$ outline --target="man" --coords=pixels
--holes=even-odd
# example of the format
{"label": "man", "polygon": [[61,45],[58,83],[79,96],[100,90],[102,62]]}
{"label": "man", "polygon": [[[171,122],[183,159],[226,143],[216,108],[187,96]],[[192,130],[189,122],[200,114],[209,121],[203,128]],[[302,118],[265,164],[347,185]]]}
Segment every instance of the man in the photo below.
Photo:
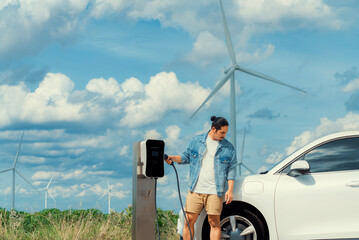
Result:
{"label": "man", "polygon": [[[236,174],[236,164],[237,166],[236,154],[233,146],[225,137],[228,131],[228,122],[225,118],[212,116],[211,118],[212,124],[210,131],[204,134],[196,136],[189,143],[186,150],[180,155],[169,156],[166,161],[169,165],[173,161],[182,164],[190,164],[190,168],[189,189],[185,206],[185,211],[191,230],[192,235],[194,236],[194,225],[204,206],[207,212],[209,223],[211,227],[210,240],[221,240],[220,217],[223,206],[223,199],[228,205],[233,199],[233,187]],[[190,240],[190,232],[186,223],[183,230],[183,240]],[[227,180],[228,188],[225,192],[225,184]]]}

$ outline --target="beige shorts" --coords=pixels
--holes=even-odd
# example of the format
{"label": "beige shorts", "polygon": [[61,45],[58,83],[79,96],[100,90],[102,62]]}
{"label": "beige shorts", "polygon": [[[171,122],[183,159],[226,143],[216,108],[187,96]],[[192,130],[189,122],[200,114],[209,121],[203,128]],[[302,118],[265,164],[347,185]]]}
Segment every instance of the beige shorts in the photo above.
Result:
{"label": "beige shorts", "polygon": [[206,210],[208,215],[221,215],[221,212],[223,207],[223,203],[224,197],[218,197],[217,195],[213,194],[201,194],[192,192],[188,192],[188,193],[185,206],[185,212],[195,213],[200,214],[204,207]]}

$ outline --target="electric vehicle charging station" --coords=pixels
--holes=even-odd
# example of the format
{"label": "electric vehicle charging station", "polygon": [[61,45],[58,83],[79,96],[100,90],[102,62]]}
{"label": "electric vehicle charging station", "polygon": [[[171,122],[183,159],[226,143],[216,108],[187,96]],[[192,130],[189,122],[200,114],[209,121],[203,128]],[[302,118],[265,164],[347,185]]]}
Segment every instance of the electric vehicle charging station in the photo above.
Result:
{"label": "electric vehicle charging station", "polygon": [[156,208],[156,178],[164,177],[164,149],[165,145],[163,140],[148,140],[134,143],[133,148],[133,185],[132,208],[132,240],[155,240],[156,230],[155,232]]}

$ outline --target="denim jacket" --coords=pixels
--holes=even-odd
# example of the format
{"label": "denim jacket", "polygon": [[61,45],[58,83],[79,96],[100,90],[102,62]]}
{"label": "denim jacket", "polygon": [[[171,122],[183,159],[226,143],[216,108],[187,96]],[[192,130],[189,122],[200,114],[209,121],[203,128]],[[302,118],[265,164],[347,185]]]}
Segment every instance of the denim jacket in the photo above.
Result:
{"label": "denim jacket", "polygon": [[[224,196],[225,193],[226,181],[230,180],[234,180],[236,175],[236,169],[237,163],[235,150],[233,146],[229,141],[224,138],[224,139],[220,141],[216,151],[214,163],[216,189],[218,197]],[[190,164],[190,173],[188,189],[192,192],[198,180],[201,167],[202,158],[206,150],[206,139],[209,133],[204,133],[206,134],[198,135],[192,138],[185,151],[181,155],[181,164]]]}

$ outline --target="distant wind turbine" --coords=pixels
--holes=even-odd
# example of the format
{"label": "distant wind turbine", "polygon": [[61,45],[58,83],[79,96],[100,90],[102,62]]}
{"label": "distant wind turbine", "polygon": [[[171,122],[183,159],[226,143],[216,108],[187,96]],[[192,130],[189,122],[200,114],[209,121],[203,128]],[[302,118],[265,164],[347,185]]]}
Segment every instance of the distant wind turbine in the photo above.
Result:
{"label": "distant wind turbine", "polygon": [[15,209],[15,172],[21,177],[30,185],[38,192],[40,193],[30,181],[29,181],[16,169],[16,165],[20,151],[23,138],[24,134],[24,132],[23,130],[21,137],[17,152],[15,157],[13,167],[11,168],[0,171],[0,173],[9,172],[7,171],[11,171],[13,172],[12,185],[12,209]]}
{"label": "distant wind turbine", "polygon": [[230,80],[230,125],[231,142],[235,148],[237,148],[236,137],[236,121],[235,86],[235,71],[237,70],[254,76],[269,81],[291,88],[297,90],[301,92],[306,93],[307,92],[303,90],[285,83],[267,75],[260,73],[250,69],[239,66],[236,60],[236,57],[233,46],[224,11],[223,6],[221,0],[219,0],[221,9],[225,36],[227,48],[228,48],[228,52],[232,62],[232,66],[228,69],[224,71],[225,76],[216,86],[205,100],[192,115],[191,118],[193,118],[197,113],[207,102],[209,100],[221,89],[228,80]]}
{"label": "distant wind turbine", "polygon": [[98,200],[101,200],[107,193],[108,197],[108,214],[112,213],[111,212],[111,198],[112,186],[110,186],[109,181],[107,178],[108,188]]}
{"label": "distant wind turbine", "polygon": [[238,165],[238,175],[241,176],[241,167],[243,164],[243,168],[244,167],[253,174],[255,174],[254,171],[251,170],[248,166],[243,163],[244,148],[245,142],[246,133],[246,129],[245,127],[244,132],[242,143],[240,155],[240,159]]}
{"label": "distant wind turbine", "polygon": [[52,176],[51,178],[46,187],[47,188],[41,189],[39,190],[41,191],[45,191],[45,209],[47,209],[47,201],[48,195],[47,197],[48,193],[53,200],[55,205],[55,209],[56,207],[56,201],[54,197],[52,195],[48,190],[49,187],[53,178]]}

